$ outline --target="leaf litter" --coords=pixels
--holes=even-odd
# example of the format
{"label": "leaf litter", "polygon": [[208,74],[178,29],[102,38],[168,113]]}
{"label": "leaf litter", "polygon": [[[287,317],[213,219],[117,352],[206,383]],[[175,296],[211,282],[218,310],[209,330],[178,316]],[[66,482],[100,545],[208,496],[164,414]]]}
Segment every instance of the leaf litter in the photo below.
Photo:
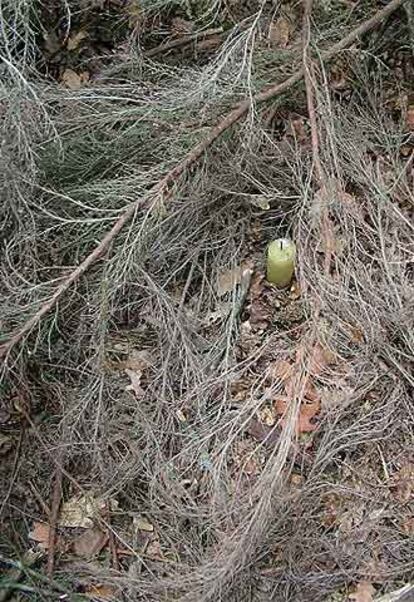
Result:
{"label": "leaf litter", "polygon": [[[60,391],[69,434],[67,471],[81,482],[95,480],[106,490],[117,490],[129,508],[111,517],[118,567],[100,519],[103,509],[99,496],[76,496],[63,502],[58,522],[58,552],[62,535],[70,540],[69,554],[80,556],[90,583],[82,591],[93,599],[142,595],[134,588],[138,580],[149,599],[193,597],[238,600],[243,595],[232,570],[252,566],[257,577],[243,586],[272,589],[275,598],[322,599],[348,586],[351,575],[375,572],[375,584],[403,576],[409,549],[411,487],[407,456],[409,425],[405,415],[407,383],[391,375],[397,364],[403,375],[410,342],[409,328],[400,328],[406,282],[405,264],[409,238],[398,211],[408,204],[403,167],[398,165],[400,130],[382,142],[393,123],[374,122],[389,106],[381,101],[381,111],[371,114],[364,98],[362,47],[370,41],[368,33],[353,49],[346,72],[340,65],[325,88],[316,73],[317,99],[324,113],[321,157],[332,173],[322,189],[305,192],[303,182],[310,182],[311,146],[306,104],[300,94],[281,100],[276,116],[267,123],[257,114],[206,158],[200,174],[197,169],[175,187],[165,215],[144,219],[138,211],[124,244],[115,245],[82,291],[82,303],[59,308],[60,328],[73,348],[61,352],[62,341],[39,329],[37,354],[48,367],[53,357],[60,370],[50,372],[52,384],[65,374]],[[302,58],[294,38],[297,22],[285,5],[280,12],[260,14],[257,31],[249,31],[239,57],[232,32],[222,54],[203,57],[185,81],[184,70],[198,56],[195,42],[182,67],[180,50],[149,63],[141,52],[172,36],[185,38],[206,19],[194,7],[148,13],[144,2],[107,3],[103,12],[118,4],[129,31],[122,47],[110,41],[99,49],[109,59],[88,71],[94,58],[87,54],[94,35],[74,14],[65,49],[74,56],[55,70],[63,86],[50,97],[42,88],[41,95],[53,108],[65,157],[59,161],[54,147],[50,166],[44,163],[39,171],[52,192],[62,194],[65,225],[61,249],[54,234],[37,246],[33,266],[51,266],[46,244],[53,242],[69,265],[77,265],[84,246],[102,235],[99,219],[108,208],[117,212],[163,173],[164,166],[179,159],[209,121],[259,81],[282,80],[284,56],[299,64]],[[289,229],[300,248],[300,266],[291,289],[280,293],[264,280],[264,255],[267,242]],[[333,268],[328,275],[321,272],[321,214],[328,212],[333,235]],[[315,16],[313,50],[327,45],[343,27],[339,9],[334,27],[319,27],[320,12]],[[254,274],[245,299],[241,299],[240,267],[247,257],[254,262]],[[46,548],[50,528],[37,520],[29,537]],[[286,441],[285,421],[296,402],[295,435],[310,435]],[[350,599],[368,600],[376,593],[361,579]],[[30,205],[34,245],[37,232],[47,232],[44,221]],[[57,30],[48,43],[50,53],[62,52],[65,38]],[[381,520],[388,502],[397,513],[395,531]],[[134,344],[111,345],[111,334],[131,332]],[[110,561],[120,576],[126,592],[105,584],[111,580]],[[23,315],[35,297],[31,288],[16,303]],[[19,246],[17,274],[27,274],[26,254]],[[137,555],[146,557],[134,579],[127,578]],[[389,365],[385,371],[376,358],[378,340]],[[33,195],[34,202],[50,211],[50,197]],[[226,3],[225,26],[233,20],[234,3]],[[359,14],[346,8],[346,32]],[[86,386],[74,381],[79,372],[93,375]],[[396,107],[409,130],[410,109]],[[358,78],[358,94],[348,102],[344,93],[353,87]],[[42,424],[42,434],[55,444],[56,434]],[[263,550],[266,567],[256,565],[257,549]],[[408,435],[390,436],[403,421]],[[30,371],[21,375],[37,395]],[[150,349],[150,362],[142,362],[141,349]],[[387,190],[375,179],[386,172]],[[365,297],[371,299],[370,310],[362,311]],[[157,145],[145,142],[155,130]],[[42,399],[57,398],[54,387]],[[291,576],[291,555],[295,555],[295,575]],[[391,539],[399,554],[389,554]],[[58,94],[67,105],[60,113]],[[385,269],[378,248],[389,260]],[[50,469],[42,456],[42,473]],[[262,534],[271,532],[271,546]],[[365,545],[366,563],[359,551]],[[337,580],[321,578],[335,573]],[[175,290],[184,301],[177,304]]]}

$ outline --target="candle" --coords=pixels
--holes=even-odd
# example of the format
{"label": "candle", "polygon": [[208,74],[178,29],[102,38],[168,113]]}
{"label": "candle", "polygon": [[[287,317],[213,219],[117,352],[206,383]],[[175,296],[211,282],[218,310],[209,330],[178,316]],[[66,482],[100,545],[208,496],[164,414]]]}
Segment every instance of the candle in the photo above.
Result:
{"label": "candle", "polygon": [[267,254],[267,280],[272,283],[280,287],[285,287],[289,285],[293,276],[295,265],[296,246],[290,239],[282,238],[273,241],[269,244]]}

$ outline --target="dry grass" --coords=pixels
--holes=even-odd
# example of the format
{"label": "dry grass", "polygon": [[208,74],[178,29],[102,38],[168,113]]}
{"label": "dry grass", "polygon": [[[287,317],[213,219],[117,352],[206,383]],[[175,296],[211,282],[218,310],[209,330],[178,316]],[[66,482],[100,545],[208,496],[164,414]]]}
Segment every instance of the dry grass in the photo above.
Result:
{"label": "dry grass", "polygon": [[[47,501],[55,458],[62,453],[65,475],[64,499],[89,490],[120,503],[111,524],[119,544],[136,554],[121,561],[123,571],[69,557],[57,565],[54,583],[76,592],[81,584],[97,582],[119,586],[127,600],[346,600],[347,587],[366,578],[385,591],[413,578],[413,543],[404,530],[410,507],[398,497],[396,474],[408,462],[413,433],[410,362],[413,354],[412,305],[412,167],[400,150],[408,142],[404,125],[389,108],[389,95],[401,92],[380,60],[364,60],[377,50],[375,38],[372,47],[349,53],[352,96],[346,102],[331,90],[322,71],[315,82],[322,162],[329,192],[321,196],[311,181],[311,153],[307,141],[285,132],[257,110],[206,154],[198,166],[175,186],[170,199],[140,211],[99,264],[86,276],[17,352],[3,373],[4,400],[29,398],[39,423],[27,431],[15,463],[1,476],[16,483],[1,506],[5,528],[1,554],[16,558],[28,547],[27,534],[32,520],[43,517],[37,500],[27,493],[29,481]],[[216,57],[202,67],[179,67],[154,61],[110,65],[99,80],[78,91],[66,90],[29,72],[27,54],[5,45],[8,73],[2,84],[2,126],[6,138],[2,176],[7,184],[1,217],[3,240],[1,317],[4,340],[53,292],[56,283],[87,254],[127,204],[145,193],[183,154],[228,105],[259,87],[266,77],[266,49],[259,44],[263,15],[258,11],[243,30],[235,30]],[[214,284],[220,271],[252,257],[259,272],[266,241],[288,231],[298,243],[301,321],[254,331],[254,347],[248,347],[249,296],[241,312],[239,287],[229,294],[226,305],[218,296]],[[324,401],[317,431],[299,439],[295,427],[311,371],[311,351],[319,343],[336,358],[316,380]],[[296,359],[295,384],[287,416],[278,419],[265,441],[249,436],[250,422],[283,391],[283,381],[268,376],[280,360]],[[161,561],[138,547],[132,527],[132,515],[141,514],[153,524],[159,537]],[[145,350],[147,360],[139,396],[127,390],[126,359]],[[287,122],[305,106],[302,91],[277,103]],[[42,567],[27,578],[33,594],[54,597],[41,581]],[[321,23],[315,38],[320,45],[337,33]],[[327,216],[332,241],[330,269],[325,269]],[[268,211],[260,210],[251,202],[264,197],[271,203]],[[285,69],[282,56],[270,70]]]}

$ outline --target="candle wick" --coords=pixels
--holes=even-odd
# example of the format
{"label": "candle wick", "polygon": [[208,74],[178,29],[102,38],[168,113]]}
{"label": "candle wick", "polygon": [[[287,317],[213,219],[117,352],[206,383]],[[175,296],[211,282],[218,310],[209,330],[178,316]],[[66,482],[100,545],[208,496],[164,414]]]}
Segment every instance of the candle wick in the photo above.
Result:
{"label": "candle wick", "polygon": [[280,250],[283,250],[283,241],[280,241]]}

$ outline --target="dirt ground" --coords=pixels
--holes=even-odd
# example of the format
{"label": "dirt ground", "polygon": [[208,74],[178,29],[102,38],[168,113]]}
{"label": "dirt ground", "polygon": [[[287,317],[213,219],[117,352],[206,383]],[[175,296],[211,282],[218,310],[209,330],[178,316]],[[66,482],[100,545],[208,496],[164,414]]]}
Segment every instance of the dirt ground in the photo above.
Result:
{"label": "dirt ground", "polygon": [[[414,600],[414,408],[413,404],[414,26],[413,4],[400,0],[206,1],[151,0],[0,0],[1,96],[0,325],[0,600],[191,601],[394,602]],[[282,288],[267,280],[266,259],[270,241],[287,237],[296,245],[295,272],[289,285]]]}

